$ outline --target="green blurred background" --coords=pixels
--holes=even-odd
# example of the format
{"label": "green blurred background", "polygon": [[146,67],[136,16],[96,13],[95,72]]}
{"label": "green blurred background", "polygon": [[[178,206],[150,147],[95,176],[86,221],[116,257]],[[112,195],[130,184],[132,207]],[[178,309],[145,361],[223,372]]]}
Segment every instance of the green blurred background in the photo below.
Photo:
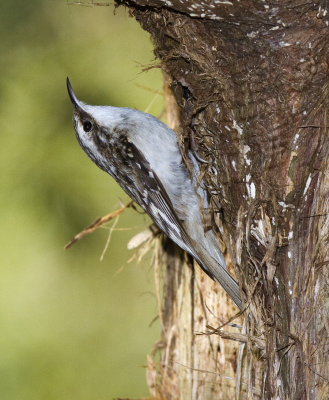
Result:
{"label": "green blurred background", "polygon": [[150,254],[140,265],[126,262],[132,254],[125,249],[128,240],[150,223],[148,218],[129,209],[120,219],[103,262],[99,260],[108,236],[108,229],[102,229],[80,241],[67,251],[62,248],[75,234],[98,217],[116,209],[129,199],[111,178],[91,163],[76,141],[71,123],[72,107],[66,91],[65,80],[68,75],[79,98],[91,104],[107,104],[137,108],[159,116],[163,108],[163,98],[151,91],[161,91],[162,83],[159,68],[141,74],[142,66],[154,61],[149,37],[122,6],[113,14],[114,7],[71,6],[64,0],[0,0],[1,55],[0,59],[1,177],[1,193],[0,344],[0,400],[104,399],[147,396],[148,392],[145,381],[146,356],[159,336],[159,324],[149,325],[157,313]]}

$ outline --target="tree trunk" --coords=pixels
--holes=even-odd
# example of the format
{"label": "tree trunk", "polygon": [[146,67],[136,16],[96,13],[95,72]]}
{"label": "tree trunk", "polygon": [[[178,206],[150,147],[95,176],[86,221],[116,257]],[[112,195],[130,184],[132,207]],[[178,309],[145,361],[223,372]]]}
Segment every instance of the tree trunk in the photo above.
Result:
{"label": "tree trunk", "polygon": [[224,399],[239,398],[290,399],[329,399],[329,359],[328,354],[329,304],[328,300],[329,182],[327,111],[329,83],[328,64],[329,22],[326,2],[276,1],[190,1],[132,0],[124,2],[145,30],[150,32],[170,91],[167,95],[170,115],[180,137],[183,151],[188,144],[198,156],[202,176],[213,207],[212,228],[219,232],[225,254],[246,296],[246,308],[242,318],[232,321],[242,325],[241,329],[229,325],[216,329],[237,311],[224,296],[221,289],[196,267],[182,267],[181,260],[168,245],[163,309],[161,313],[162,337],[158,347],[160,354],[158,363],[155,357],[149,359],[148,380],[152,397],[167,399]]}

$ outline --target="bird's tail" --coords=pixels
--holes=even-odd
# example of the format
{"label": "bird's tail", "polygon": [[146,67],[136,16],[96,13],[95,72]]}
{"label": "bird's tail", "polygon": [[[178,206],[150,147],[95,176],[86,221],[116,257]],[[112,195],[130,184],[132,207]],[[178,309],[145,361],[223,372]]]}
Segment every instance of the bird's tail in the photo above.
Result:
{"label": "bird's tail", "polygon": [[215,279],[217,280],[227,293],[240,310],[242,309],[242,302],[240,294],[240,289],[238,284],[235,280],[230,274],[227,270],[227,269],[222,267],[221,265],[217,264],[217,270],[214,274]]}
{"label": "bird's tail", "polygon": [[210,255],[206,253],[202,252],[201,256],[197,260],[201,267],[212,277],[217,280],[230,297],[240,310],[242,309],[242,303],[239,286],[235,279],[231,275],[226,269],[225,265],[226,264],[222,265]]}

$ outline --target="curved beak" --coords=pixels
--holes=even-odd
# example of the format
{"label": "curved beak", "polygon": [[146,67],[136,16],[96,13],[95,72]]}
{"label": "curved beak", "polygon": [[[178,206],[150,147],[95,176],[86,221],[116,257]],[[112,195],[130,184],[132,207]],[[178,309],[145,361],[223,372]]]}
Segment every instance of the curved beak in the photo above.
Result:
{"label": "curved beak", "polygon": [[69,96],[71,100],[71,101],[75,108],[77,108],[81,110],[81,106],[79,101],[76,96],[72,88],[68,76],[66,82],[67,83],[67,87]]}

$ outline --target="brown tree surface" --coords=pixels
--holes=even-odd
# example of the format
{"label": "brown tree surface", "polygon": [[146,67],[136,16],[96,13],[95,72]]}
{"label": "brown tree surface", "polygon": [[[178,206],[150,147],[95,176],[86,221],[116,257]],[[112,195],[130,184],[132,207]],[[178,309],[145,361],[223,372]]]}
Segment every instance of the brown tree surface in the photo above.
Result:
{"label": "brown tree surface", "polygon": [[328,96],[329,18],[326,1],[301,1],[207,0],[199,2],[174,0],[131,0],[123,2],[146,31],[150,32],[167,81],[169,114],[184,147],[190,145],[199,158],[202,178],[214,209],[212,227],[219,232],[225,254],[247,298],[246,309],[242,318],[233,320],[243,328],[229,325],[216,329],[237,311],[224,296],[221,289],[197,268],[182,268],[180,259],[168,244],[163,308],[161,312],[162,337],[157,347],[161,355],[149,358],[148,381],[152,397],[167,399],[228,399],[233,398],[298,399],[328,399],[329,359],[328,245],[329,233]]}

